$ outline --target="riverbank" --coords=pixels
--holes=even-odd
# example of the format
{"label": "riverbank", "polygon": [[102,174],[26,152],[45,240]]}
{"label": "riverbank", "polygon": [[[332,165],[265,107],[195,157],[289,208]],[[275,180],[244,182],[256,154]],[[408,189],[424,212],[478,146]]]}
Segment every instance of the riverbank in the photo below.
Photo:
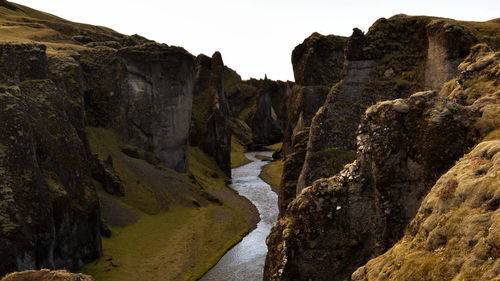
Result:
{"label": "riverbank", "polygon": [[259,176],[263,181],[270,185],[272,190],[277,194],[279,189],[281,178],[283,172],[283,168],[284,164],[283,160],[279,159],[280,160],[275,160],[264,166]]}
{"label": "riverbank", "polygon": [[[259,176],[263,181],[270,185],[273,191],[277,194],[280,186],[281,178],[283,171],[284,161],[281,159],[277,159],[264,166]],[[272,151],[278,151],[283,147],[281,142],[265,147]]]}
{"label": "riverbank", "polygon": [[231,187],[241,195],[246,197],[255,205],[259,212],[261,220],[259,222],[256,229],[247,235],[244,239],[225,254],[215,267],[199,280],[206,281],[218,280],[219,281],[253,281],[262,280],[264,263],[267,252],[267,247],[265,243],[266,238],[272,226],[276,220],[278,212],[277,203],[277,195],[271,190],[270,186],[263,181],[258,176],[267,162],[260,160],[261,156],[270,157],[272,153],[270,150],[266,152],[249,152],[244,155],[253,162],[246,165],[233,169],[232,168],[233,180]]}

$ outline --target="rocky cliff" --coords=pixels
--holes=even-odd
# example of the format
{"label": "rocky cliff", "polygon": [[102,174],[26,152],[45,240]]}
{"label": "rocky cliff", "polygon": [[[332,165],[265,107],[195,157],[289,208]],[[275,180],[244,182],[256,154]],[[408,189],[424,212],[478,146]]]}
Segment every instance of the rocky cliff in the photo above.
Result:
{"label": "rocky cliff", "polygon": [[72,96],[73,92],[58,85],[67,85],[63,82],[57,83],[50,79],[49,67],[44,45],[36,44],[1,44],[0,49],[0,65],[2,89],[0,95],[0,113],[2,121],[0,143],[1,151],[0,170],[2,174],[0,188],[0,238],[0,275],[15,270],[21,270],[45,267],[75,269],[102,255],[100,235],[100,216],[99,203],[91,175],[91,157],[84,131],[83,99]]}
{"label": "rocky cliff", "polygon": [[[480,44],[469,49],[473,43],[484,39],[476,24],[422,17],[408,17],[399,15],[389,19],[378,20],[366,35],[356,30],[348,41],[342,81],[331,89],[324,106],[319,109],[312,121],[307,148],[306,162],[303,167],[296,199],[292,201],[272,230],[267,242],[269,251],[266,261],[264,280],[349,280],[354,271],[370,259],[382,254],[404,236],[403,240],[388,252],[359,269],[352,276],[353,280],[442,280],[450,280],[454,277],[476,280],[488,280],[498,274],[494,266],[493,238],[489,239],[484,248],[474,247],[477,240],[471,240],[468,247],[476,254],[463,257],[456,252],[463,247],[451,242],[464,240],[465,225],[448,228],[462,208],[469,208],[462,195],[453,207],[440,203],[425,227],[420,218],[429,216],[429,204],[437,204],[434,195],[429,203],[420,204],[426,195],[450,193],[446,198],[454,198],[458,185],[470,188],[469,183],[460,185],[460,180],[437,179],[444,173],[479,139],[490,140],[498,138],[498,76],[497,55],[488,46]],[[471,152],[471,159],[483,155],[486,166],[470,168],[479,178],[490,170],[496,144],[480,144],[477,152]],[[492,200],[497,180],[493,174],[485,179],[484,205]],[[453,77],[459,75],[445,84],[439,95],[435,90],[410,94],[413,90],[433,87]],[[391,43],[391,36],[413,43],[404,47]],[[380,102],[364,110],[371,102],[412,94],[407,98]],[[467,170],[457,170],[452,169],[454,177],[469,178]],[[345,152],[356,149],[355,162],[344,166],[351,156]],[[430,265],[446,259],[455,263],[436,267]],[[473,232],[488,228],[491,224],[480,224]],[[358,121],[349,113],[358,111],[362,115]],[[414,225],[416,221],[422,223],[418,234]],[[384,35],[384,28],[388,28],[393,32]],[[432,72],[433,81],[429,80],[428,70]],[[413,48],[410,55],[398,56],[407,52]],[[437,63],[447,69],[436,69]],[[470,160],[464,160],[466,166],[471,164]],[[378,49],[377,44],[383,44],[384,48]],[[480,179],[471,181],[483,184]],[[429,232],[435,229],[432,239]],[[424,248],[433,243],[432,248]]]}
{"label": "rocky cliff", "polygon": [[344,61],[344,47],[348,38],[336,36],[325,36],[314,32],[292,51],[292,62],[296,83],[292,88],[288,90],[283,105],[288,113],[283,117],[284,121],[282,126],[283,136],[283,157],[285,161],[279,192],[279,203],[280,215],[284,212],[289,202],[295,198],[297,181],[305,159],[307,141],[309,137],[309,127],[316,112],[325,100],[330,88],[341,79],[341,72]]}
{"label": "rocky cliff", "polygon": [[142,45],[125,47],[118,50],[108,47],[100,46],[84,50],[77,61],[82,65],[85,82],[85,99],[88,119],[92,126],[112,126],[118,129],[126,141],[138,146],[154,154],[167,167],[183,172],[187,170],[187,138],[191,116],[193,86],[194,82],[194,58],[183,49],[155,43],[146,43]]}
{"label": "rocky cliff", "polygon": [[415,214],[422,199],[440,174],[445,171],[461,156],[471,143],[467,136],[471,127],[470,114],[466,109],[449,100],[438,97],[436,92],[423,92],[412,95],[409,99],[383,102],[368,108],[358,131],[358,155],[355,161],[334,177],[316,181],[312,186],[307,188],[291,203],[286,212],[272,230],[267,242],[269,251],[266,263],[265,280],[342,280],[347,278],[354,269],[374,254],[383,252],[402,235],[407,223]]}
{"label": "rocky cliff", "polygon": [[500,84],[498,78],[500,63],[499,52],[495,53],[485,43],[472,47],[471,53],[459,67],[460,75],[445,86],[441,92],[442,95],[448,95],[481,114],[474,125],[478,131],[482,140],[472,151],[456,162],[453,168],[440,177],[424,200],[401,240],[385,253],[371,260],[352,274],[352,280],[399,280],[403,278],[407,280],[462,280],[497,280],[500,273],[498,262],[498,220],[499,164],[500,139],[499,96]]}
{"label": "rocky cliff", "polygon": [[218,164],[229,177],[231,173],[230,153],[231,151],[231,129],[229,125],[230,119],[230,109],[224,89],[224,73],[225,67],[220,53],[216,52],[211,58],[200,54],[196,59],[196,75],[194,91],[194,101],[193,106],[194,110],[191,123],[190,136],[190,142],[192,145],[199,146],[208,154],[215,158]]}
{"label": "rocky cliff", "polygon": [[465,58],[469,49],[477,39],[470,27],[454,21],[422,17],[411,17],[400,15],[387,19],[380,19],[371,27],[366,35],[356,28],[348,41],[345,53],[346,59],[342,73],[342,83],[333,88],[321,110],[317,114],[312,122],[305,161],[297,185],[297,193],[317,179],[330,176],[341,170],[345,164],[352,161],[354,155],[356,130],[360,119],[367,106],[382,100],[408,97],[412,92],[424,90],[439,90],[444,83],[456,76],[458,63]]}

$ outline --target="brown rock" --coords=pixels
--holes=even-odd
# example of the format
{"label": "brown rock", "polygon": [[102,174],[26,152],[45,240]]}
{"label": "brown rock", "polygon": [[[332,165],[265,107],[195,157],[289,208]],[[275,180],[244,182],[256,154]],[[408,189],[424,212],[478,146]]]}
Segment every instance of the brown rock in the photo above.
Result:
{"label": "brown rock", "polygon": [[1,281],[95,281],[95,279],[90,276],[82,274],[77,274],[71,273],[65,270],[51,271],[47,269],[43,269],[38,271],[36,270],[32,270],[8,274],[8,275],[1,279]]}

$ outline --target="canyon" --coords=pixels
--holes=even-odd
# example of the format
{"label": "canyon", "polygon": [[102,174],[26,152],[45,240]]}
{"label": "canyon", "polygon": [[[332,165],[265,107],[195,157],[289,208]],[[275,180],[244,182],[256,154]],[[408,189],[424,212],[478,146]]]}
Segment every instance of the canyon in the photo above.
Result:
{"label": "canyon", "polygon": [[[24,6],[0,0],[0,179],[0,275],[6,280],[36,280],[28,278],[71,278],[75,280],[196,280],[202,277],[222,256],[258,225],[259,215],[252,203],[229,188],[232,169],[248,162],[243,153],[281,142],[273,156],[283,169],[277,190],[278,218],[266,240],[268,250],[262,274],[264,280],[492,280],[500,276],[498,215],[500,130],[500,20],[469,22],[434,17],[399,15],[377,20],[365,34],[355,27],[350,37],[313,33],[294,49],[290,57],[296,82],[265,79],[242,80],[238,73],[224,64],[222,53],[192,55],[181,47],[158,43],[137,35],[124,35],[107,28],[71,22]],[[47,270],[67,269],[76,273]],[[266,220],[268,228],[274,223]]]}

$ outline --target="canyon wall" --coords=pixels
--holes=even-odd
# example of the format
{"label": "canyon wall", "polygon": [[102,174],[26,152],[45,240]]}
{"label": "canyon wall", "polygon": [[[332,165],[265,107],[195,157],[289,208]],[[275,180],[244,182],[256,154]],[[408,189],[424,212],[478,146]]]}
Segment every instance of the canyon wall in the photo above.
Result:
{"label": "canyon wall", "polygon": [[[332,86],[324,103],[310,122],[310,127],[301,134],[309,137],[300,141],[300,147],[305,150],[300,157],[304,163],[284,167],[283,175],[294,174],[297,169],[301,170],[297,183],[280,187],[280,218],[267,240],[269,250],[265,267],[265,280],[349,280],[353,272],[370,259],[385,252],[403,236],[409,223],[416,215],[421,202],[439,177],[449,169],[479,139],[497,136],[497,116],[495,87],[482,88],[478,85],[497,85],[494,70],[481,76],[478,72],[492,63],[494,54],[483,45],[475,46],[471,55],[465,58],[474,44],[485,39],[476,24],[445,19],[399,15],[388,19],[379,19],[366,34],[356,28],[346,44],[340,82]],[[376,279],[374,272],[381,274],[387,272],[372,267],[360,269],[355,280]],[[479,53],[488,53],[485,58],[477,59]]]}

